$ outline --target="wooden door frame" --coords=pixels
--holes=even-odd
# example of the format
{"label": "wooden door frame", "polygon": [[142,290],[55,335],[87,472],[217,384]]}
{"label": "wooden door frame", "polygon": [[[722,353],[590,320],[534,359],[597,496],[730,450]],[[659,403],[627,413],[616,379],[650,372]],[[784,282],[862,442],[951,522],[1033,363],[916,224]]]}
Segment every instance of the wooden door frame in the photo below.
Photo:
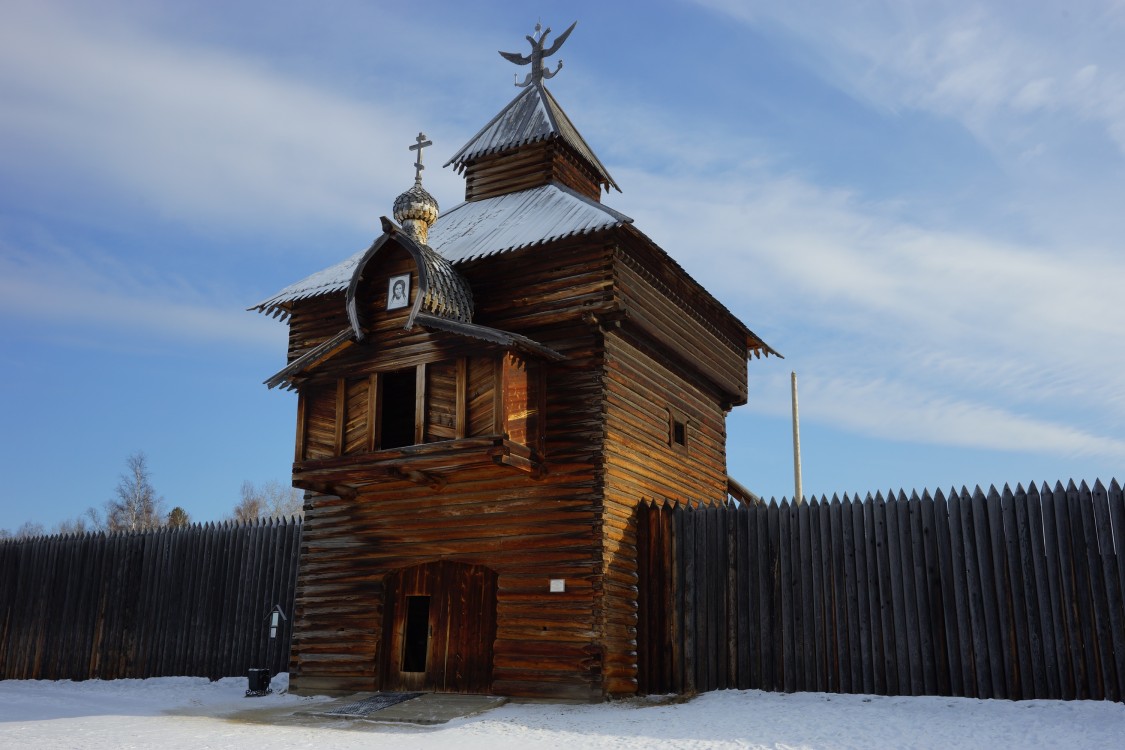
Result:
{"label": "wooden door frame", "polygon": [[[383,629],[380,642],[378,670],[380,688],[386,690],[480,693],[489,693],[491,688],[493,650],[496,628],[497,573],[486,566],[450,560],[433,560],[389,571],[384,578]],[[425,672],[402,672],[400,668],[403,654],[406,620],[405,603],[409,596],[429,596],[428,640]]]}

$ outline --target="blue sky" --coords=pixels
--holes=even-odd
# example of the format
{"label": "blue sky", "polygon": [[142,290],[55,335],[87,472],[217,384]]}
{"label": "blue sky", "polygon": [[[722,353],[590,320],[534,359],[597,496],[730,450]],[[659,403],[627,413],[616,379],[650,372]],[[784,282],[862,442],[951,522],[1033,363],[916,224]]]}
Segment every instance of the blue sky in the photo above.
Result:
{"label": "blue sky", "polygon": [[145,450],[157,491],[201,521],[228,515],[244,480],[288,479],[296,399],[260,384],[284,363],[286,326],[244,308],[367,245],[414,174],[408,146],[420,129],[432,139],[425,184],[445,208],[461,202],[463,181],[440,165],[515,95],[512,66],[495,51],[522,51],[537,19],[558,31],[580,21],[560,54],[566,66],[548,85],[624,191],[605,196],[786,358],[751,361],[750,402],[728,418],[730,474],[765,497],[792,494],[789,371],[799,373],[806,494],[1120,477],[1125,454],[1125,253],[1125,3],[747,2],[708,0],[632,3],[390,2],[0,2],[0,471],[0,529],[35,520],[49,527],[109,499],[129,453]]}

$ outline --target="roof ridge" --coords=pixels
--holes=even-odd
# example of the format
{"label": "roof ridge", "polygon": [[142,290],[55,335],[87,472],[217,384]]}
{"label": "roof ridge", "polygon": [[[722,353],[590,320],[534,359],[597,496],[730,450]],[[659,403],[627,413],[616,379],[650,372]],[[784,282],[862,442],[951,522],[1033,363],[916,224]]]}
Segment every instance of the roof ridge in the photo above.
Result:
{"label": "roof ridge", "polygon": [[[555,130],[563,140],[569,143],[573,148],[590,161],[596,172],[600,173],[607,183],[620,192],[621,190],[593,150],[582,136],[573,122],[563,109],[554,96],[544,85],[540,84],[547,106],[548,113],[551,118]],[[577,143],[570,142],[563,130],[555,113],[556,111],[576,139]]]}
{"label": "roof ridge", "polygon": [[[542,82],[535,82],[534,86],[540,89],[540,96],[549,105],[545,108],[553,130],[558,134],[560,131],[560,125],[555,113],[556,108],[563,117],[569,121],[569,119],[562,110],[553,96]],[[570,127],[574,128],[572,122]]]}
{"label": "roof ridge", "polygon": [[592,168],[599,182],[620,192],[620,188],[551,92],[541,81],[526,86],[442,166],[453,165],[460,173],[465,167],[467,162],[480,156],[498,153],[526,144],[556,138],[565,143]]}
{"label": "roof ridge", "polygon": [[517,101],[526,96],[529,96],[531,91],[536,87],[528,86],[522,90],[511,100],[455,153],[448,161],[443,164],[443,168],[455,164],[462,155],[469,149],[471,145],[502,118],[509,109],[513,108]]}

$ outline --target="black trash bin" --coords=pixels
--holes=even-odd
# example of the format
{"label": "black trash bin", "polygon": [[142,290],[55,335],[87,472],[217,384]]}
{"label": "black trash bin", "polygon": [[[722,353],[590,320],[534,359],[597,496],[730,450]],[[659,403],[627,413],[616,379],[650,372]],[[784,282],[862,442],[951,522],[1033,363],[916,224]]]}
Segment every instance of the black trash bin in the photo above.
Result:
{"label": "black trash bin", "polygon": [[246,693],[247,696],[263,696],[273,691],[270,687],[271,675],[269,669],[260,669],[252,668],[248,670],[248,689]]}

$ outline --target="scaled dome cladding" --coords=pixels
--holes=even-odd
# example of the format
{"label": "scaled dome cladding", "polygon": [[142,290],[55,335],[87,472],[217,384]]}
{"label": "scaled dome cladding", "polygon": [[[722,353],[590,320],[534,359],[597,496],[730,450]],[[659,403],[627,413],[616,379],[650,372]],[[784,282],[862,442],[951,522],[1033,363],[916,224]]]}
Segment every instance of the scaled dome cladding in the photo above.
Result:
{"label": "scaled dome cladding", "polygon": [[474,303],[471,289],[467,281],[455,271],[450,262],[427,245],[418,245],[425,266],[428,283],[425,288],[420,308],[440,317],[468,323],[472,320]]}
{"label": "scaled dome cladding", "polygon": [[396,197],[393,206],[393,214],[395,221],[401,225],[407,220],[422,221],[429,227],[437,220],[439,213],[439,205],[436,199],[417,181],[411,188]]}

